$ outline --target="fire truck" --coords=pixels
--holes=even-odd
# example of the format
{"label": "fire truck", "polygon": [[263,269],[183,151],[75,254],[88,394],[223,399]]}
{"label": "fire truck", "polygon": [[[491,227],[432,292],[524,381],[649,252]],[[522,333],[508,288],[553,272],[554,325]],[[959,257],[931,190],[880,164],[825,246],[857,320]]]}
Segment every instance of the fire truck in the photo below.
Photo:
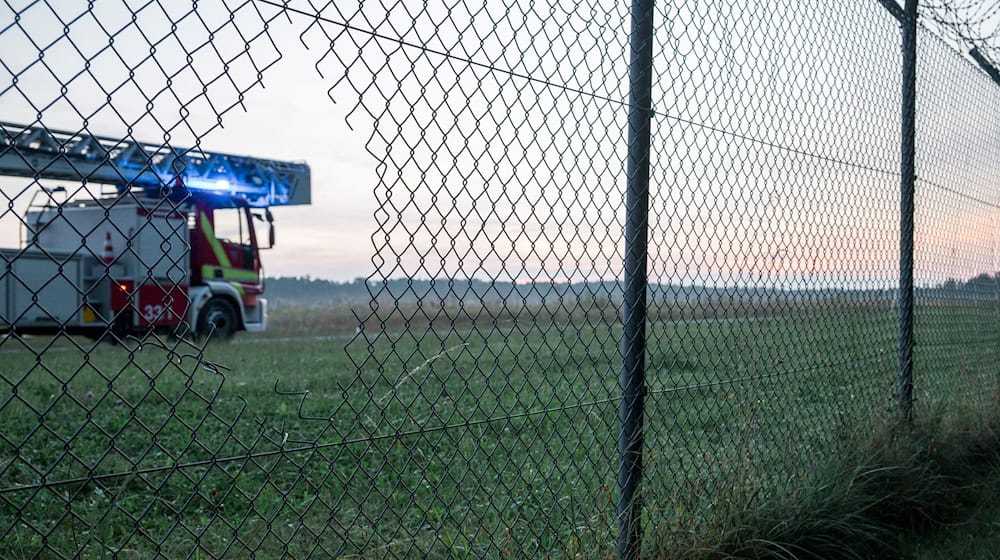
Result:
{"label": "fire truck", "polygon": [[35,192],[21,217],[19,246],[0,250],[0,333],[35,334],[79,334],[118,342],[127,335],[155,331],[228,340],[237,331],[260,332],[267,328],[267,305],[261,251],[275,245],[273,206],[310,204],[310,169],[304,164],[187,149],[9,123],[0,123],[0,176],[30,178]]}

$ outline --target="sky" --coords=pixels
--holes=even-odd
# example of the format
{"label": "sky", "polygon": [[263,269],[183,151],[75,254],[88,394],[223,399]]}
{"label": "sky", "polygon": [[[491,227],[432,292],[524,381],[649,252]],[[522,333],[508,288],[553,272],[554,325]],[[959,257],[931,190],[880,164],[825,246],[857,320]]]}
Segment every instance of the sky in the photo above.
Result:
{"label": "sky", "polygon": [[[308,162],[312,170],[312,206],[275,208],[278,244],[263,257],[268,275],[330,278],[476,276],[518,281],[621,278],[624,213],[628,3],[599,0],[572,2],[394,3],[292,0],[284,14],[267,1],[216,0],[191,4],[107,0],[89,12],[74,3],[15,3],[0,10],[21,11],[18,23],[0,31],[0,120],[25,123],[40,119],[49,127],[90,132],[153,141],[188,147],[198,139],[205,150]],[[898,264],[899,26],[874,2],[692,0],[658,3],[654,94],[650,272],[657,281],[680,283],[891,288]],[[991,189],[1000,95],[983,75],[925,32],[920,49],[929,70],[920,76],[918,175],[926,183],[918,191],[918,260],[926,283],[997,269],[996,189]],[[0,188],[19,212],[27,201],[26,181],[0,177]],[[0,246],[16,244],[19,222],[11,211],[0,216]]]}
{"label": "sky", "polygon": [[[319,53],[305,49],[293,27],[279,18],[272,33],[280,42],[283,60],[265,71],[262,85],[247,90],[243,104],[223,113],[222,125],[204,134],[201,145],[206,150],[309,163],[312,174],[312,206],[274,208],[278,244],[262,256],[268,275],[306,275],[342,280],[367,275],[371,269],[374,200],[371,195],[376,161],[363,149],[367,137],[363,129],[352,130],[345,124],[345,104],[334,104],[327,94],[331,81],[319,75],[313,65]],[[60,96],[55,78],[35,65],[20,81],[18,90],[7,89],[0,97],[0,120],[17,123],[33,122],[36,108]],[[44,110],[43,122],[52,128],[77,131],[83,126],[80,115],[104,102],[87,80],[75,80],[67,97],[83,111],[77,111],[65,99]],[[106,109],[90,119],[89,131],[111,137],[123,135],[123,121],[134,122],[145,106],[136,89],[124,88],[114,93],[113,104],[126,118]],[[38,53],[12,48],[25,45],[25,35],[18,30],[0,32],[0,45],[8,75],[0,74],[0,88],[11,83],[10,70],[28,64]],[[63,79],[82,66],[81,57],[69,55],[63,41],[50,50],[66,57],[51,64]],[[164,126],[147,119],[140,121],[131,136],[138,141],[163,142]],[[210,129],[216,122],[215,111],[196,102],[188,119],[196,132]],[[0,246],[17,245],[19,222],[11,213],[0,216]],[[27,10],[35,18],[25,17],[23,27],[33,33],[51,26],[51,17],[41,5]],[[108,22],[121,20],[124,3],[99,2],[94,14]],[[176,104],[165,101],[153,110],[165,124],[179,121]],[[105,83],[118,85],[123,79],[122,70],[126,65],[113,56],[104,56],[100,59],[115,68]],[[164,81],[162,73],[151,72],[136,79],[148,92],[157,90]],[[128,46],[116,48],[127,58],[128,50],[150,48],[142,39],[130,34],[117,42]],[[31,181],[2,177],[0,187],[5,194],[19,192]],[[205,8],[207,21],[218,24],[226,19],[219,2],[213,9]],[[80,22],[79,31],[71,36],[76,44],[84,44],[93,26]],[[224,106],[237,96],[231,86],[212,93]],[[195,133],[180,131],[174,144],[180,147],[192,146]],[[274,56],[273,47],[259,49],[262,62]],[[254,77],[241,68],[242,86],[252,83]],[[58,8],[67,7],[63,16],[80,9],[56,2]],[[183,59],[176,52],[159,56],[166,60]],[[14,201],[21,209],[30,196],[24,195]],[[231,39],[229,53],[240,51]],[[165,34],[161,26],[149,26]],[[14,51],[24,56],[7,57]],[[199,27],[187,20],[189,28]]]}

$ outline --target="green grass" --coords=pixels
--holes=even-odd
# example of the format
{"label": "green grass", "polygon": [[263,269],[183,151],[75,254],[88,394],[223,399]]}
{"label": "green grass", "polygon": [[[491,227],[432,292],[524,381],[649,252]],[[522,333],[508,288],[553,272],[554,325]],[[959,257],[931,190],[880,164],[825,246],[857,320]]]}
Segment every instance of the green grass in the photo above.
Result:
{"label": "green grass", "polygon": [[[440,321],[391,322],[392,330],[352,341],[340,328],[280,328],[297,320],[277,312],[272,332],[198,350],[181,343],[174,356],[151,344],[123,348],[57,339],[5,340],[0,353],[0,557],[113,556],[211,557],[215,556],[304,557],[611,557],[614,551],[620,329],[606,312],[539,316],[537,310],[470,313],[451,331]],[[829,474],[827,469],[874,419],[890,409],[895,375],[895,314],[889,307],[816,304],[741,310],[736,319],[650,323],[644,498],[648,552],[714,533],[736,513],[760,504],[785,504]],[[918,412],[934,402],[961,402],[964,410],[987,410],[999,380],[995,312],[992,308],[923,308],[918,317]]]}
{"label": "green grass", "polygon": [[924,537],[909,545],[911,557],[915,560],[995,560],[1000,554],[1000,507],[996,503],[996,496],[1000,494],[1000,484],[993,483],[982,490],[982,505],[968,519]]}
{"label": "green grass", "polygon": [[[842,446],[839,455],[816,467],[817,478],[794,489],[792,493],[762,501],[754,499],[754,485],[736,485],[720,491],[720,499],[735,504],[714,519],[714,523],[697,532],[675,534],[663,541],[657,556],[687,560],[772,559],[792,560],[919,559],[929,551],[947,554],[949,534],[975,521],[976,512],[994,498],[1000,471],[1000,399],[990,413],[962,406],[930,410],[910,424],[890,415],[877,421],[868,433],[855,433],[852,443]],[[973,559],[987,552],[979,549]]]}
{"label": "green grass", "polygon": [[[984,446],[984,452],[978,457],[960,453],[938,453],[937,457],[947,457],[958,464],[952,464],[950,470],[960,475],[953,477],[961,488],[954,492],[966,500],[964,506],[953,516],[924,534],[906,535],[901,539],[902,548],[912,560],[949,560],[959,558],[966,560],[994,560],[1000,556],[1000,502],[996,501],[1000,493],[1000,399],[992,418],[993,440],[991,446]],[[954,436],[950,442],[953,447],[958,442],[975,440],[975,436],[968,434]],[[977,431],[978,437],[982,439],[982,432]]]}

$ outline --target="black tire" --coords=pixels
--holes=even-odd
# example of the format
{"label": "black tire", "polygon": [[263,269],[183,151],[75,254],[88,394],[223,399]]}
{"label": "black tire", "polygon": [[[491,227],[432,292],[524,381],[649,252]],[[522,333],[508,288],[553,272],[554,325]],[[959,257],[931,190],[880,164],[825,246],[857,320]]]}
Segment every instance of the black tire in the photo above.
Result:
{"label": "black tire", "polygon": [[199,313],[197,332],[200,339],[207,339],[210,335],[213,340],[227,341],[231,339],[239,327],[239,323],[236,311],[230,302],[222,298],[214,297],[208,301]]}

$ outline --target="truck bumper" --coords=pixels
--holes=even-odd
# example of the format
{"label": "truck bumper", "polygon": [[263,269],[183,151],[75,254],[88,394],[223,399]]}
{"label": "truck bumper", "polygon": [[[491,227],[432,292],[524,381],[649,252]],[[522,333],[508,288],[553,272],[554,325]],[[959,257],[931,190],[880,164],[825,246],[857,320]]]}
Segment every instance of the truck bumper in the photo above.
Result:
{"label": "truck bumper", "polygon": [[244,308],[245,312],[244,319],[245,330],[248,332],[264,332],[267,327],[267,300],[264,298],[258,298],[256,306],[252,307]]}

